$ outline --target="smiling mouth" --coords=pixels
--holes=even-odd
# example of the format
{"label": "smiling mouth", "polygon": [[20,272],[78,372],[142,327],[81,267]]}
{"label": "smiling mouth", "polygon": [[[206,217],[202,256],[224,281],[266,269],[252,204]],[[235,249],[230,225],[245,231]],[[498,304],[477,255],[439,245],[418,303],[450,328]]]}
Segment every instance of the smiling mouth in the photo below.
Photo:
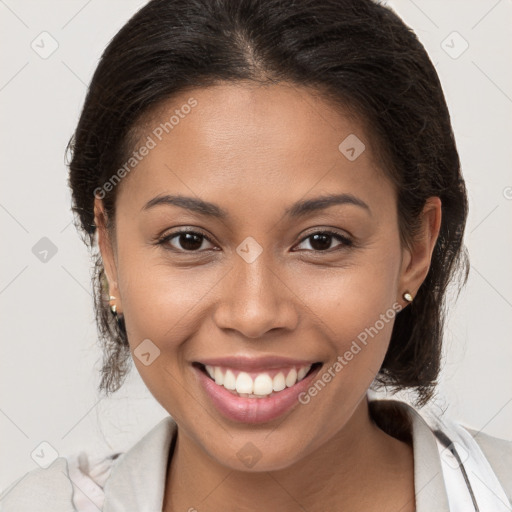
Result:
{"label": "smiling mouth", "polygon": [[286,389],[294,386],[299,382],[318,370],[322,363],[320,362],[302,366],[292,366],[280,369],[278,368],[265,371],[254,372],[250,371],[241,371],[237,369],[219,366],[205,365],[197,362],[192,364],[205,374],[208,378],[234,395],[245,398],[252,398],[259,399],[271,397]]}

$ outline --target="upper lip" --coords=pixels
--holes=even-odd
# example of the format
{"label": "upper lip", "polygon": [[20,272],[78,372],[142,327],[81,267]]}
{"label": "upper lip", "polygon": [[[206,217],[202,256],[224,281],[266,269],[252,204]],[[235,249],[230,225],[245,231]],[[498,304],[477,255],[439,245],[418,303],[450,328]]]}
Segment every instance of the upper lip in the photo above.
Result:
{"label": "upper lip", "polygon": [[228,357],[222,357],[203,359],[196,361],[203,365],[224,367],[236,369],[243,371],[255,371],[279,368],[298,367],[313,365],[316,361],[307,360],[276,356],[253,357],[243,356],[232,356]]}

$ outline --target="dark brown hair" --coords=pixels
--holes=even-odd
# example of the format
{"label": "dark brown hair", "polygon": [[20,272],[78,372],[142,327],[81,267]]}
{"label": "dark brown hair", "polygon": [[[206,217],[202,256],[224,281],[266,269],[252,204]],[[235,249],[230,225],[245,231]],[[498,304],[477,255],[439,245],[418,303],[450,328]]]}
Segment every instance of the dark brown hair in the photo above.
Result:
{"label": "dark brown hair", "polygon": [[[375,383],[397,389],[411,388],[417,393],[417,406],[423,405],[432,397],[440,368],[446,290],[458,270],[462,276],[461,288],[467,281],[469,266],[463,237],[468,210],[467,196],[447,106],[437,74],[424,48],[415,35],[391,9],[370,0],[170,0],[152,0],[133,16],[108,45],[93,76],[77,128],[68,148],[71,154],[69,178],[77,224],[91,250],[95,248],[94,191],[105,183],[125,161],[132,148],[134,130],[144,115],[187,88],[244,80],[260,83],[286,82],[315,89],[327,100],[356,112],[365,125],[372,128],[372,136],[384,155],[385,171],[397,188],[400,237],[403,244],[409,244],[417,233],[420,214],[427,198],[438,195],[442,202],[442,223],[429,271],[413,302],[396,316],[389,348]],[[131,359],[125,331],[114,321],[105,298],[104,273],[100,255],[96,252],[94,281],[97,321],[104,352],[100,389],[108,394],[119,389],[130,366]],[[113,228],[117,186],[103,197],[105,210]]]}

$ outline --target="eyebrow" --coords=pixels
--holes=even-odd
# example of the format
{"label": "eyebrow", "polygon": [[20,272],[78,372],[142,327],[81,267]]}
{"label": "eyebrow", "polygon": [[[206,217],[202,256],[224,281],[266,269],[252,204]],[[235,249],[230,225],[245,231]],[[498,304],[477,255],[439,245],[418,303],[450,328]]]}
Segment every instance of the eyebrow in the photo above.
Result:
{"label": "eyebrow", "polygon": [[[371,216],[371,209],[364,201],[350,194],[344,193],[342,194],[326,195],[311,199],[299,201],[286,209],[284,215],[291,219],[295,219],[306,216],[312,213],[323,210],[335,205],[352,205],[360,207],[366,210]],[[159,205],[170,205],[180,207],[194,212],[201,215],[224,220],[230,217],[228,212],[216,204],[196,198],[179,195],[160,195],[147,202],[141,210],[146,211]]]}

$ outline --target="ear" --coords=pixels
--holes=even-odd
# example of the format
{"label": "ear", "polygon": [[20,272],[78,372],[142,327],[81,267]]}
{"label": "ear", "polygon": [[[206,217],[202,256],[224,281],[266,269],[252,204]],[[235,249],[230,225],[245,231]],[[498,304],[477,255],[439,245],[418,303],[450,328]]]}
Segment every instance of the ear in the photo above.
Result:
{"label": "ear", "polygon": [[95,196],[94,207],[94,222],[97,229],[98,243],[105,272],[109,287],[109,294],[116,297],[116,304],[119,311],[120,297],[118,283],[116,259],[113,241],[107,229],[107,215],[104,209],[103,201],[99,198]]}
{"label": "ear", "polygon": [[418,290],[425,279],[428,273],[434,248],[439,234],[442,216],[441,201],[439,197],[429,197],[421,213],[421,229],[411,247],[404,248],[398,289],[399,293],[398,301],[405,307],[408,303],[403,300],[402,294],[407,290],[414,298]]}

